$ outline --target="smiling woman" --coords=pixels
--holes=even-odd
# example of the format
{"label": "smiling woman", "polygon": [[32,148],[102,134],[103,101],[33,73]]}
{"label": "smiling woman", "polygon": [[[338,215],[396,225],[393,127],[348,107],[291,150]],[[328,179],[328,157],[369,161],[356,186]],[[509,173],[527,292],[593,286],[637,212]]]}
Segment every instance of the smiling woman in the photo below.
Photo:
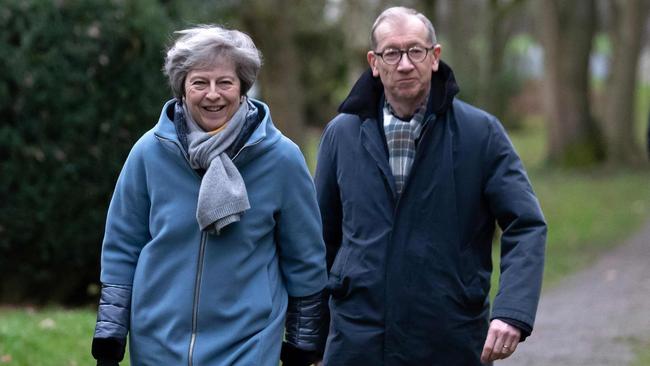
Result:
{"label": "smiling woman", "polygon": [[234,64],[230,59],[221,56],[211,68],[190,71],[187,76],[185,84],[185,103],[190,115],[205,132],[216,132],[230,120],[239,107],[243,99],[241,95],[241,87]]}
{"label": "smiling woman", "polygon": [[[295,360],[316,361],[321,345],[322,291],[326,284],[325,253],[313,182],[299,148],[274,127],[267,104],[246,96],[261,67],[261,57],[252,40],[245,33],[216,26],[204,26],[177,32],[181,35],[167,52],[164,69],[175,97],[163,106],[158,123],[135,144],[120,174],[108,213],[101,260],[102,290],[92,350],[100,365],[117,365],[123,357],[128,335],[131,363],[139,365],[220,365],[241,364],[277,366],[282,350],[284,365],[304,365]],[[283,334],[287,341],[282,349]]]}

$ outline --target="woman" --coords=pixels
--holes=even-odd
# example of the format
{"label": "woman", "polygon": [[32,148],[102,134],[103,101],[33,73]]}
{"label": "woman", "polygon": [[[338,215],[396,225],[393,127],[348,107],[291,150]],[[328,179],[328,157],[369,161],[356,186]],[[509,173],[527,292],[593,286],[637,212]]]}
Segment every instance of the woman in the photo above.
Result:
{"label": "woman", "polygon": [[278,365],[286,317],[287,350],[311,352],[318,349],[322,291],[326,282],[325,253],[313,183],[298,147],[280,133],[273,125],[268,106],[245,95],[255,80],[261,65],[260,54],[250,38],[241,32],[214,26],[186,29],[167,52],[164,68],[175,98],[164,105],[158,123],[135,144],[120,174],[108,212],[101,262],[102,291],[92,351],[99,365],[116,365],[122,359],[128,332],[132,365]]}

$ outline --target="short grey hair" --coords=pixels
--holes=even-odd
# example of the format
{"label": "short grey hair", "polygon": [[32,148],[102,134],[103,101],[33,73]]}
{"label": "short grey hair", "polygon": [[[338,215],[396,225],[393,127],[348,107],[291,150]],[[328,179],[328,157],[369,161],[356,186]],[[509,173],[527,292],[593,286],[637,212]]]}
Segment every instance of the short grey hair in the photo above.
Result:
{"label": "short grey hair", "polygon": [[416,10],[410,8],[398,6],[399,7],[392,7],[385,10],[377,17],[372,27],[370,37],[372,50],[376,50],[378,43],[375,36],[375,32],[378,26],[385,21],[398,19],[409,16],[415,16],[424,24],[428,32],[429,40],[433,46],[437,43],[436,38],[435,30],[431,21],[424,15]]}
{"label": "short grey hair", "polygon": [[199,25],[199,26],[175,32],[181,35],[167,51],[163,69],[164,74],[168,77],[170,86],[175,97],[180,100],[184,95],[184,83],[188,73],[193,70],[211,66],[221,57],[229,58],[235,64],[236,72],[241,84],[241,94],[244,95],[250,90],[256,79],[262,64],[262,55],[248,35],[237,30],[231,30],[215,25]]}

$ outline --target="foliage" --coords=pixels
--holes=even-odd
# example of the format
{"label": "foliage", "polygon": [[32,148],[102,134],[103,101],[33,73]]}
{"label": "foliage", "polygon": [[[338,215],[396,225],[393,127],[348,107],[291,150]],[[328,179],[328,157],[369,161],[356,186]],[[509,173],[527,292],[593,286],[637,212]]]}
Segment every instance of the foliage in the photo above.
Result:
{"label": "foliage", "polygon": [[32,301],[77,302],[86,300],[86,287],[97,280],[99,252],[106,210],[115,180],[128,151],[136,139],[155,122],[162,104],[169,94],[161,72],[162,53],[170,25],[166,15],[155,0],[28,1],[6,0],[0,12],[0,94],[0,110],[3,120],[0,130],[0,266],[0,300],[15,302],[28,299]]}
{"label": "foliage", "polygon": [[[344,42],[344,38],[340,28],[335,24],[327,24],[323,22],[315,26],[312,21],[310,25],[304,24],[298,29],[296,40],[300,57],[304,62],[301,72],[301,85],[310,92],[305,93],[305,119],[307,125],[321,128],[334,117],[337,108],[349,91],[346,82],[349,61],[353,56],[350,51],[340,47]],[[314,16],[305,18],[310,19],[317,18]]]}

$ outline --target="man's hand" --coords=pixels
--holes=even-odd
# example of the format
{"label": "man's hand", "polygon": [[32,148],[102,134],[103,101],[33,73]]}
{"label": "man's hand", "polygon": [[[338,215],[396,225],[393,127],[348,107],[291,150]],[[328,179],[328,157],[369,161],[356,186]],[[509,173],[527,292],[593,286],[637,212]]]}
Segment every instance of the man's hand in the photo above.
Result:
{"label": "man's hand", "polygon": [[509,357],[515,351],[520,339],[521,331],[517,328],[498,319],[495,319],[491,321],[486,340],[481,356],[481,362],[485,363]]}

